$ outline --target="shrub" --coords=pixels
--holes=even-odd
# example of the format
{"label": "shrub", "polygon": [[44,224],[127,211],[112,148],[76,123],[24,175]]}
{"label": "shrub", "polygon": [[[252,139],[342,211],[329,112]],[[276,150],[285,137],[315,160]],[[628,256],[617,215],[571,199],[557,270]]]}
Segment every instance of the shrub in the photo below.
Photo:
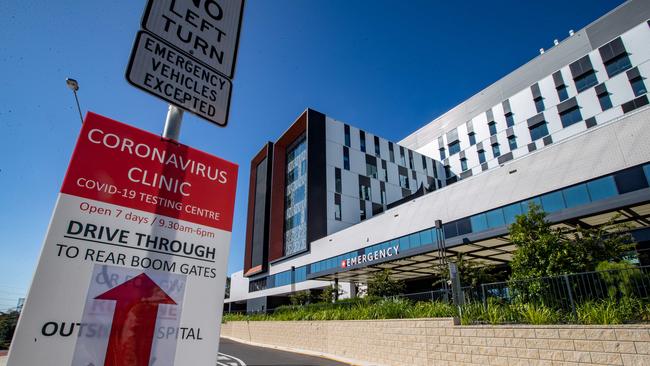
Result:
{"label": "shrub", "polygon": [[543,305],[538,305],[531,303],[522,304],[514,305],[516,307],[519,318],[522,322],[535,325],[550,324],[557,324],[563,319],[563,313],[559,311]]}
{"label": "shrub", "polygon": [[604,325],[619,324],[636,320],[642,320],[646,313],[647,306],[638,300],[630,298],[623,298],[619,300],[611,299],[596,301],[590,301],[580,304],[576,310],[578,322],[582,324],[600,324]]}
{"label": "shrub", "polygon": [[403,291],[404,287],[404,282],[402,281],[392,279],[390,270],[386,269],[374,273],[372,277],[368,282],[368,295],[375,297],[387,297],[399,295]]}

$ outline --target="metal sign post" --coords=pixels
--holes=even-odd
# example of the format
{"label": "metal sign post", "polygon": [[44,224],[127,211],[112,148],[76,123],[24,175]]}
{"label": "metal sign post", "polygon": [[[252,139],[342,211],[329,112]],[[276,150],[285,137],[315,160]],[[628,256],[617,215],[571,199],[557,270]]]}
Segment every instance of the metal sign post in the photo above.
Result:
{"label": "metal sign post", "polygon": [[163,131],[162,137],[170,140],[179,141],[181,125],[182,125],[183,110],[179,108],[174,105],[170,104],[168,108],[168,111]]}

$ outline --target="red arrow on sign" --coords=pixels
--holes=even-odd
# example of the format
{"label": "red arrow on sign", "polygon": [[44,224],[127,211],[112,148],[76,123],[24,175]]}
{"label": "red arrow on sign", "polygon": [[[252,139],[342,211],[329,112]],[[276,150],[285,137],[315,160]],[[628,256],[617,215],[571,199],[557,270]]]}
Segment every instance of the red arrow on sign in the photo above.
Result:
{"label": "red arrow on sign", "polygon": [[100,300],[112,300],[116,301],[109,340],[105,358],[104,366],[149,366],[152,345],[159,304],[177,304],[174,300],[170,297],[154,282],[145,274],[143,273],[94,298]]}

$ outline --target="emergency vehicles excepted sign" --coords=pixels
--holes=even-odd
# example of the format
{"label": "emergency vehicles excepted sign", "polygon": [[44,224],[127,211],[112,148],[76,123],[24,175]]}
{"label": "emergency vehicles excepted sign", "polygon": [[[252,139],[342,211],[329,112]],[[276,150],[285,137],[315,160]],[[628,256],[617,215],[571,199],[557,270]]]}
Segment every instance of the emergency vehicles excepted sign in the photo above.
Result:
{"label": "emergency vehicles excepted sign", "polygon": [[230,245],[237,173],[236,165],[208,154],[89,112],[84,123],[58,198],[33,281],[24,306],[9,354],[8,366],[40,365],[111,366],[216,365],[218,341],[225,287],[225,273]]}
{"label": "emergency vehicles excepted sign", "polygon": [[222,126],[227,124],[232,86],[230,80],[198,62],[192,58],[184,55],[168,44],[141,30],[136,38],[127,70],[126,77],[131,84],[170,103],[215,123]]}
{"label": "emergency vehicles excepted sign", "polygon": [[244,0],[149,0],[142,22],[142,27],[162,39],[168,42],[229,78],[233,77]]}

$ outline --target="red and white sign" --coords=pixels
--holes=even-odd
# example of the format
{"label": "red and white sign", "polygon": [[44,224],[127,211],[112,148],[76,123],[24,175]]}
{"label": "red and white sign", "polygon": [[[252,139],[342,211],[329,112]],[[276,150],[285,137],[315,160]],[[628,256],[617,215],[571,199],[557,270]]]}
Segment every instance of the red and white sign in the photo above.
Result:
{"label": "red and white sign", "polygon": [[211,155],[89,112],[85,120],[52,217],[31,288],[28,294],[9,355],[8,366],[56,364],[82,366],[216,365],[225,284],[225,274],[230,245],[237,174],[237,165]]}

